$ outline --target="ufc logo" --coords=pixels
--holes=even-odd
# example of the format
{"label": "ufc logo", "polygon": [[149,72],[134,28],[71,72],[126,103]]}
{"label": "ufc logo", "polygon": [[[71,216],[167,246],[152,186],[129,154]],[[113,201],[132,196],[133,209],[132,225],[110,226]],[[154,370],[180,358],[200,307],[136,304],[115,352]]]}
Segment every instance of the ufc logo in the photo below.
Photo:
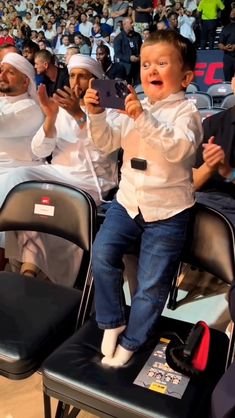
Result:
{"label": "ufc logo", "polygon": [[223,82],[223,78],[216,78],[216,72],[223,69],[223,63],[221,62],[208,63],[206,62],[198,62],[200,63],[196,63],[195,76],[196,77],[203,77],[203,83],[208,86],[212,84],[217,83]]}

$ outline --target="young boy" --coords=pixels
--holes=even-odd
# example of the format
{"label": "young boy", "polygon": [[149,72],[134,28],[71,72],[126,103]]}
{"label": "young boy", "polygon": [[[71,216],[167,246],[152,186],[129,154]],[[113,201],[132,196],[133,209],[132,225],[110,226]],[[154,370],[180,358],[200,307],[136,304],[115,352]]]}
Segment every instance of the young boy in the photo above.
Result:
{"label": "young boy", "polygon": [[[121,180],[117,195],[106,215],[105,221],[95,240],[93,255],[93,269],[95,284],[96,319],[100,328],[105,329],[101,349],[104,356],[102,362],[111,366],[118,367],[128,362],[135,351],[146,342],[164,307],[175,271],[177,267],[185,239],[190,209],[195,203],[192,179],[192,169],[196,150],[202,138],[201,118],[193,103],[185,99],[184,91],[193,78],[193,72],[196,60],[196,50],[189,40],[172,30],[160,30],[149,37],[141,48],[141,78],[142,86],[147,98],[140,102],[135,93],[133,87],[129,86],[130,93],[126,99],[125,105],[126,115],[122,114],[111,123],[106,118],[106,113],[99,105],[98,93],[92,88],[88,89],[84,98],[89,115],[90,133],[97,147],[106,153],[121,147],[124,151]],[[137,239],[141,240],[137,277],[138,285],[134,296],[128,322],[125,314],[125,306],[122,285],[123,264],[121,259],[127,250]]]}

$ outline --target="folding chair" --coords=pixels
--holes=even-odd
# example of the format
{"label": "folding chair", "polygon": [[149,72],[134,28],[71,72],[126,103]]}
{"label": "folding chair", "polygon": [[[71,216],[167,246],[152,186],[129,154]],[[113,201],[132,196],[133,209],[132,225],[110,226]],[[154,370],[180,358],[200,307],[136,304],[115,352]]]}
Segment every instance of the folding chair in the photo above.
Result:
{"label": "folding chair", "polygon": [[203,92],[189,93],[186,92],[186,98],[191,101],[196,105],[198,109],[207,107],[208,108],[212,107],[213,102],[212,101],[212,97],[208,94]]}
{"label": "folding chair", "polygon": [[224,97],[231,93],[232,93],[232,89],[231,82],[224,82],[222,83],[216,83],[209,86],[207,90],[207,93],[212,97],[213,101],[213,106],[217,106],[220,105]]}
{"label": "folding chair", "polygon": [[[99,330],[93,316],[79,330],[50,356],[45,361],[42,368],[45,408],[45,417],[50,418],[50,396],[60,400],[56,417],[65,418],[75,418],[81,408],[101,417],[130,418],[165,418],[208,418],[210,398],[213,389],[229,362],[231,349],[227,335],[223,332],[211,329],[211,342],[207,370],[199,376],[191,377],[185,392],[180,400],[165,394],[161,384],[158,388],[162,393],[139,386],[133,383],[149,357],[160,337],[165,335],[170,331],[176,331],[183,338],[187,335],[193,324],[168,318],[162,316],[157,324],[154,335],[150,341],[136,353],[126,365],[117,369],[102,365],[100,348],[103,332]],[[192,222],[191,229],[193,235],[189,235],[183,258],[189,262],[206,270],[213,271],[217,276],[230,283],[233,279],[235,274],[234,233],[230,223],[219,213],[207,207],[197,204]],[[73,409],[68,410],[71,404]]]}
{"label": "folding chair", "polygon": [[199,91],[200,91],[199,85],[197,83],[193,82],[192,82],[187,86],[186,93],[195,93]]}
{"label": "folding chair", "polygon": [[[92,291],[91,270],[91,250],[96,228],[96,207],[91,197],[84,191],[55,182],[42,182],[30,181],[18,185],[9,192],[0,210],[0,231],[7,231],[37,231],[55,235],[63,238],[74,243],[83,249],[83,254],[81,266],[74,288],[69,288],[41,280],[23,276],[17,273],[0,272],[0,375],[16,380],[26,378],[38,370],[43,360],[59,345],[72,334],[78,325],[82,323],[90,307],[87,303],[87,295]],[[57,255],[55,251],[55,264]]]}
{"label": "folding chair", "polygon": [[235,95],[232,93],[224,97],[224,98],[221,103],[221,107],[225,109],[227,109],[233,107],[235,104]]}

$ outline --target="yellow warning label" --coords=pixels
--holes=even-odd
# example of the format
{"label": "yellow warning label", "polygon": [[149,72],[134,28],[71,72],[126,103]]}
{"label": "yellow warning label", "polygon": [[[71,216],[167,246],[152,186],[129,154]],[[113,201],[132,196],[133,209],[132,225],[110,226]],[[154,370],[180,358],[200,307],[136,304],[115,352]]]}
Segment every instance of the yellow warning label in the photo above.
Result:
{"label": "yellow warning label", "polygon": [[160,342],[163,343],[164,343],[168,344],[171,340],[164,338],[160,338]]}
{"label": "yellow warning label", "polygon": [[155,383],[151,383],[151,386],[150,384],[149,389],[163,394],[166,393],[167,389],[167,386],[161,384]]}

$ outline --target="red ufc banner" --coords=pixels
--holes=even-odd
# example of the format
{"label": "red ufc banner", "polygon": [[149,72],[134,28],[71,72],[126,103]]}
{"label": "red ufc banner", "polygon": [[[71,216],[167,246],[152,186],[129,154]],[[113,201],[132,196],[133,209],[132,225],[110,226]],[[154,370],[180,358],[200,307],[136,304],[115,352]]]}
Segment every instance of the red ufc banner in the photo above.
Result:
{"label": "red ufc banner", "polygon": [[196,65],[194,82],[196,82],[199,86],[201,91],[206,91],[211,84],[223,82],[224,81],[223,70],[223,52],[219,50],[197,50],[197,61]]}

